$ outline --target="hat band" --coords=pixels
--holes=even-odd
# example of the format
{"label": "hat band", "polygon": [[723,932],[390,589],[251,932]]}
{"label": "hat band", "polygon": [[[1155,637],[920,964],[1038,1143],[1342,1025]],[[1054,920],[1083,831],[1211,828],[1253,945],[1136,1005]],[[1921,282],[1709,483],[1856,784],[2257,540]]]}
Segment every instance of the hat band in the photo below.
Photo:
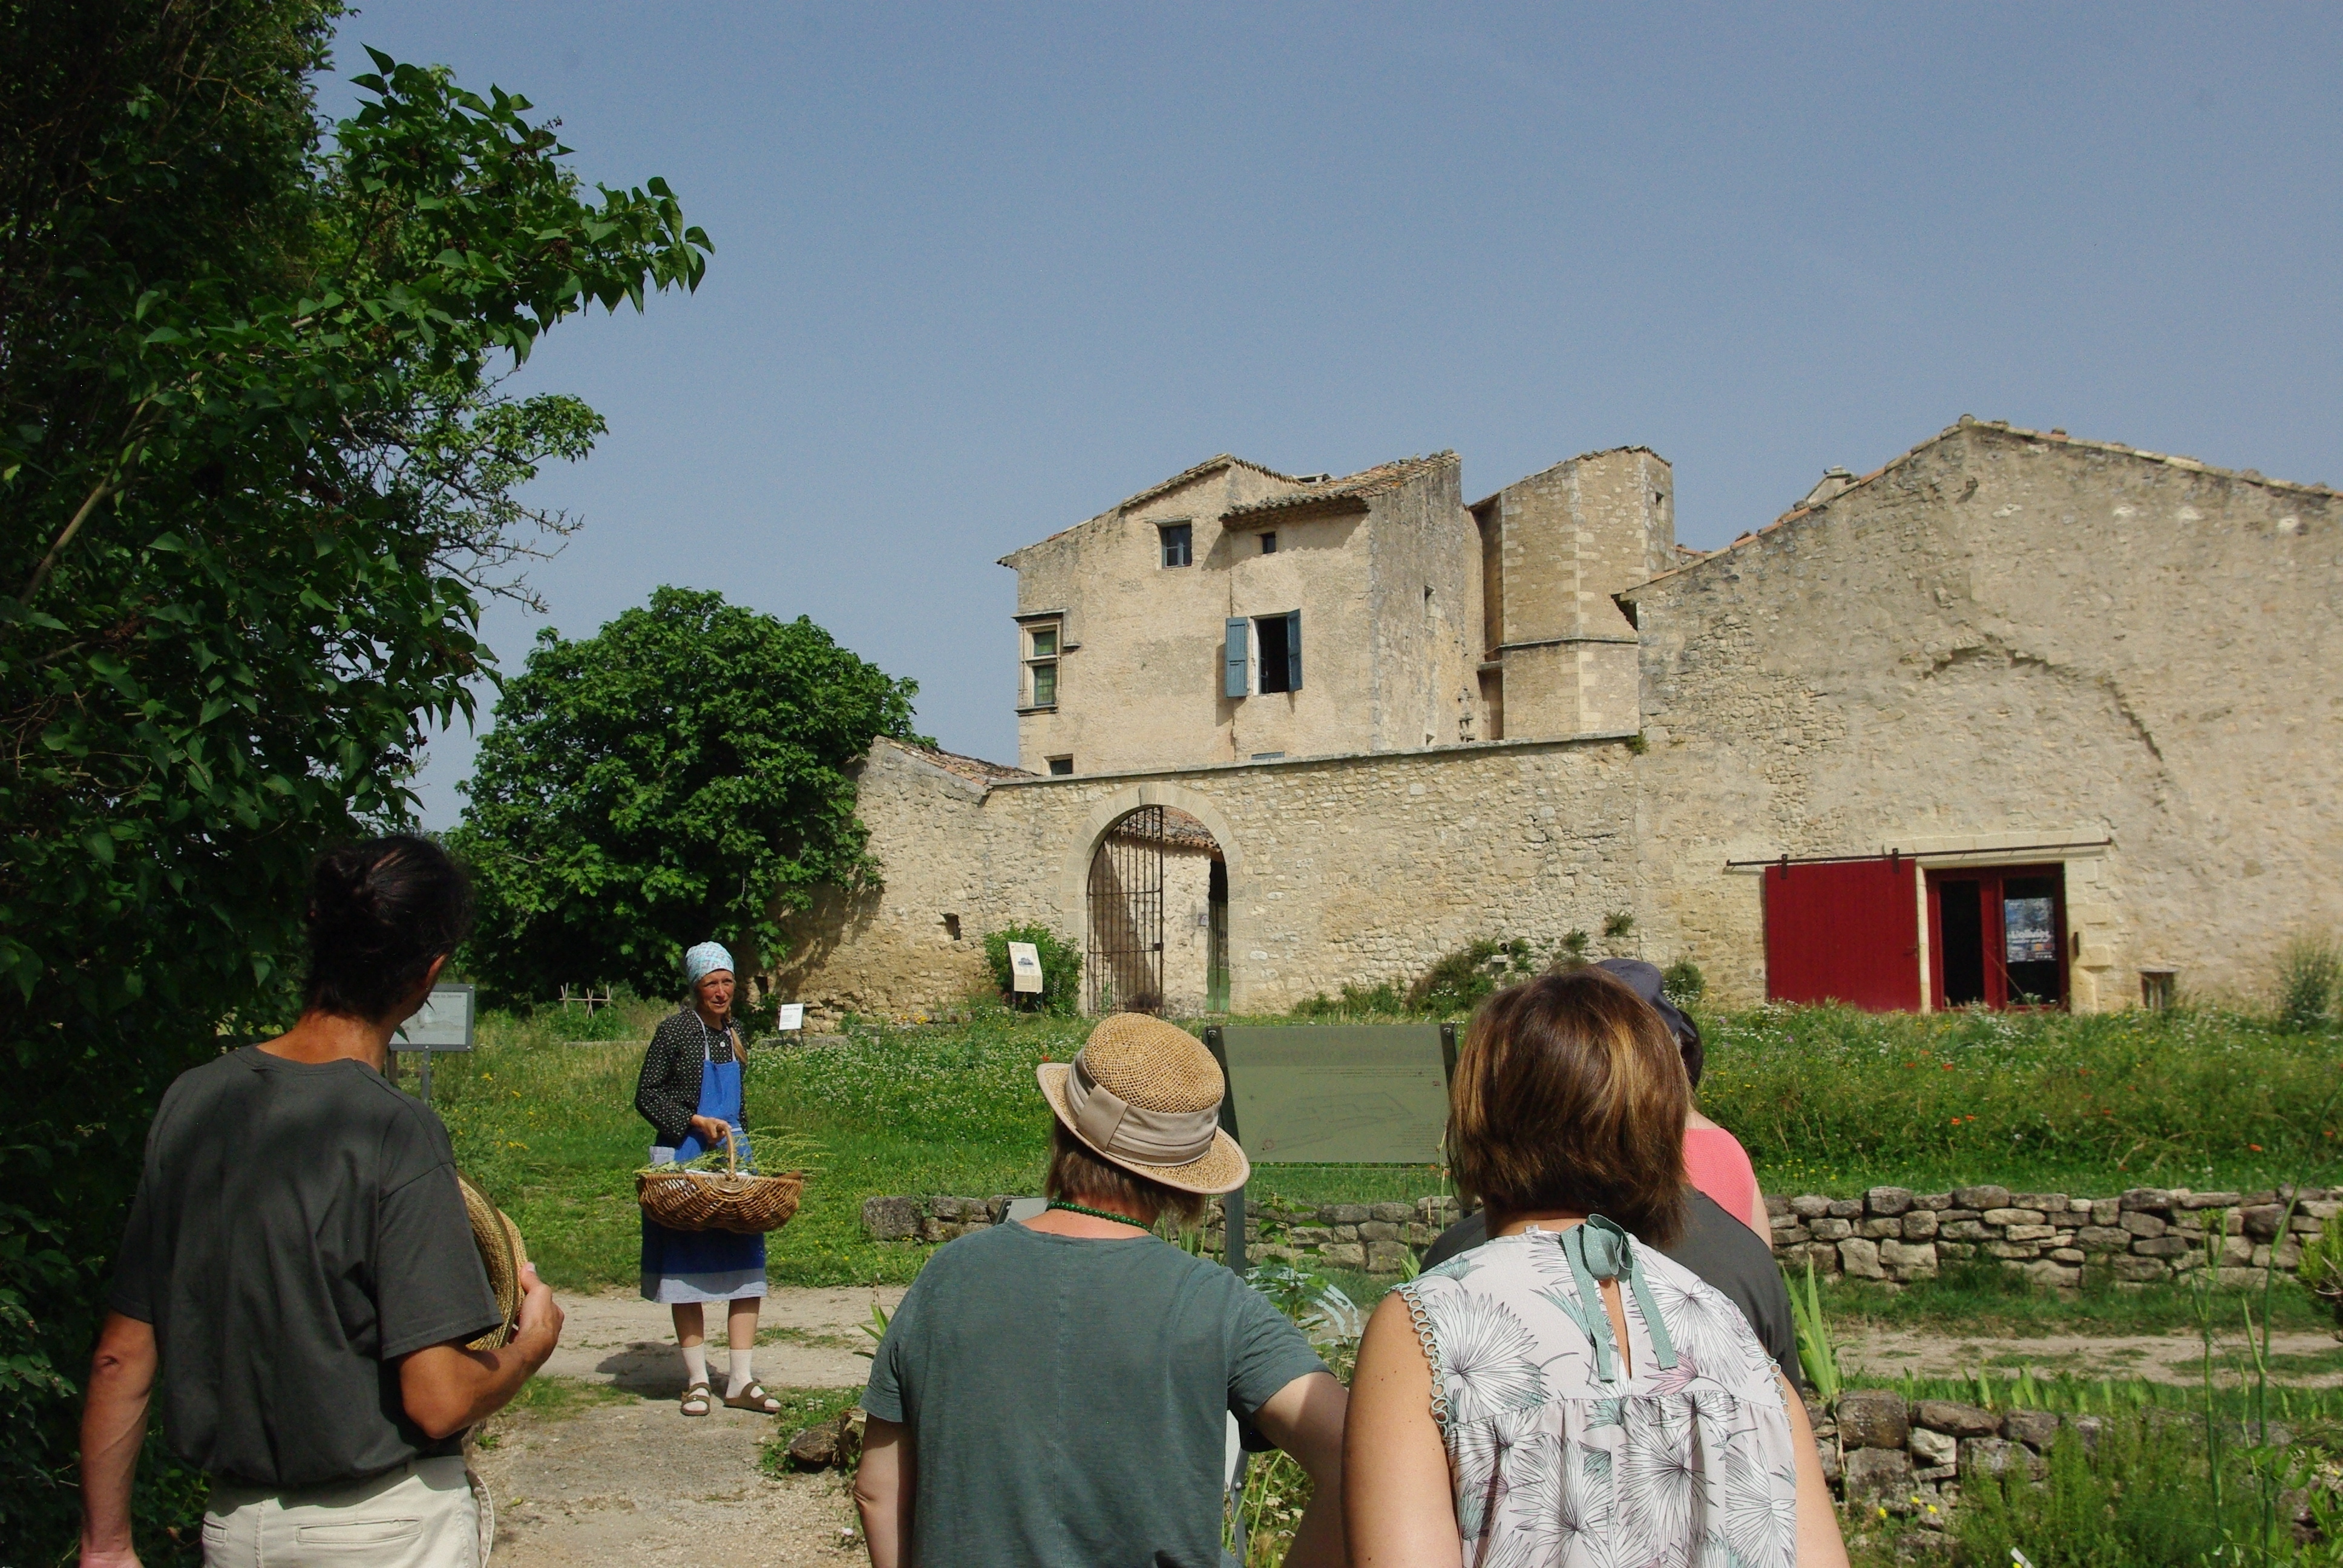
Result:
{"label": "hat band", "polygon": [[1131,1105],[1092,1080],[1081,1053],[1077,1052],[1062,1090],[1072,1127],[1092,1148],[1114,1157],[1145,1164],[1169,1166],[1188,1164],[1212,1150],[1218,1123],[1218,1107],[1197,1111],[1166,1111]]}

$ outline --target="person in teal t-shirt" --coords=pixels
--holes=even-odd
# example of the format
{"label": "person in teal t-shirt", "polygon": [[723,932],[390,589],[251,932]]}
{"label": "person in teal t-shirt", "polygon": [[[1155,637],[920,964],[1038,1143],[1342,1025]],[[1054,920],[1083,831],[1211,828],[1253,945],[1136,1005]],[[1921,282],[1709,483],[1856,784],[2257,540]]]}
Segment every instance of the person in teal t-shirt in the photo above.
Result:
{"label": "person in teal t-shirt", "polygon": [[1233,1272],[1151,1235],[1158,1218],[1197,1219],[1205,1195],[1235,1190],[1250,1174],[1242,1150],[1216,1125],[1224,1086],[1217,1063],[1192,1035],[1154,1017],[1119,1013],[1101,1021],[1071,1064],[1042,1064],[1038,1077],[1055,1115],[1046,1213],[961,1237],[930,1260],[888,1325],[862,1402],[870,1421],[855,1489],[873,1568],[1073,1563],[1131,1568],[1219,1568],[1228,1415],[1300,1462],[1315,1488],[1286,1562],[1299,1568],[1342,1564],[1341,1444],[1348,1397],[1298,1330]]}

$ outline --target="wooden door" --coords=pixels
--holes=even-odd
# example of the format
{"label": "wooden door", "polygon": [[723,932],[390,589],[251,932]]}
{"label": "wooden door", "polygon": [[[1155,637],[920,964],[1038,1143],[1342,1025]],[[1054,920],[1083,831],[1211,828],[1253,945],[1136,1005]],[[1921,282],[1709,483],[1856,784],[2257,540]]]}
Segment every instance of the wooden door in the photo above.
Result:
{"label": "wooden door", "polygon": [[1871,1010],[1916,1010],[1920,1003],[1918,925],[1913,862],[1897,857],[1771,867],[1763,873],[1768,1000],[1803,1003],[1840,1002]]}

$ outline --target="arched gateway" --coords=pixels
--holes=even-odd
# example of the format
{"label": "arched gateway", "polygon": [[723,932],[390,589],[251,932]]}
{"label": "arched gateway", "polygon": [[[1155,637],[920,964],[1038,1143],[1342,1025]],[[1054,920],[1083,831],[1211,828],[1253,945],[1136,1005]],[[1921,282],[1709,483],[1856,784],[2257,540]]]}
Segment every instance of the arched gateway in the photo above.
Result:
{"label": "arched gateway", "polygon": [[1110,826],[1092,853],[1086,886],[1085,1006],[1093,1014],[1121,1010],[1186,1015],[1228,1009],[1228,876],[1222,849],[1203,822],[1174,808],[1148,804],[1127,813]]}

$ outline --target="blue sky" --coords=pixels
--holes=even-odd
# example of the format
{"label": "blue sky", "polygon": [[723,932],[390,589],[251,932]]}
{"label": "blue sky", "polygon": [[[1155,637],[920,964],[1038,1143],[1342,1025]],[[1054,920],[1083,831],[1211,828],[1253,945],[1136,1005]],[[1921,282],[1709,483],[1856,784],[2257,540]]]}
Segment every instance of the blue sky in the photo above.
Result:
{"label": "blue sky", "polygon": [[[593,458],[540,479],[535,498],[582,515],[585,530],[536,578],[564,635],[583,636],[664,581],[709,588],[783,617],[808,614],[863,656],[920,684],[920,726],[951,749],[1013,760],[1012,576],[995,558],[1223,448],[1292,472],[1346,471],[1410,453],[1458,449],[1472,498],[1585,449],[1646,443],[1675,465],[1680,538],[1711,547],[1776,516],[1834,464],[1864,472],[1970,412],[2305,480],[2342,480],[2343,9],[2306,7],[1257,5],[839,6],[380,0],[345,23],[337,78],[367,68],[360,43],[523,93],[555,116],[589,181],[667,177],[718,248],[699,293],[556,331],[515,385],[583,395],[611,424]],[[461,729],[435,742],[421,786],[430,826],[452,823],[473,748]],[[510,668],[545,620],[500,607],[488,630]],[[329,82],[329,113],[357,100]]]}

